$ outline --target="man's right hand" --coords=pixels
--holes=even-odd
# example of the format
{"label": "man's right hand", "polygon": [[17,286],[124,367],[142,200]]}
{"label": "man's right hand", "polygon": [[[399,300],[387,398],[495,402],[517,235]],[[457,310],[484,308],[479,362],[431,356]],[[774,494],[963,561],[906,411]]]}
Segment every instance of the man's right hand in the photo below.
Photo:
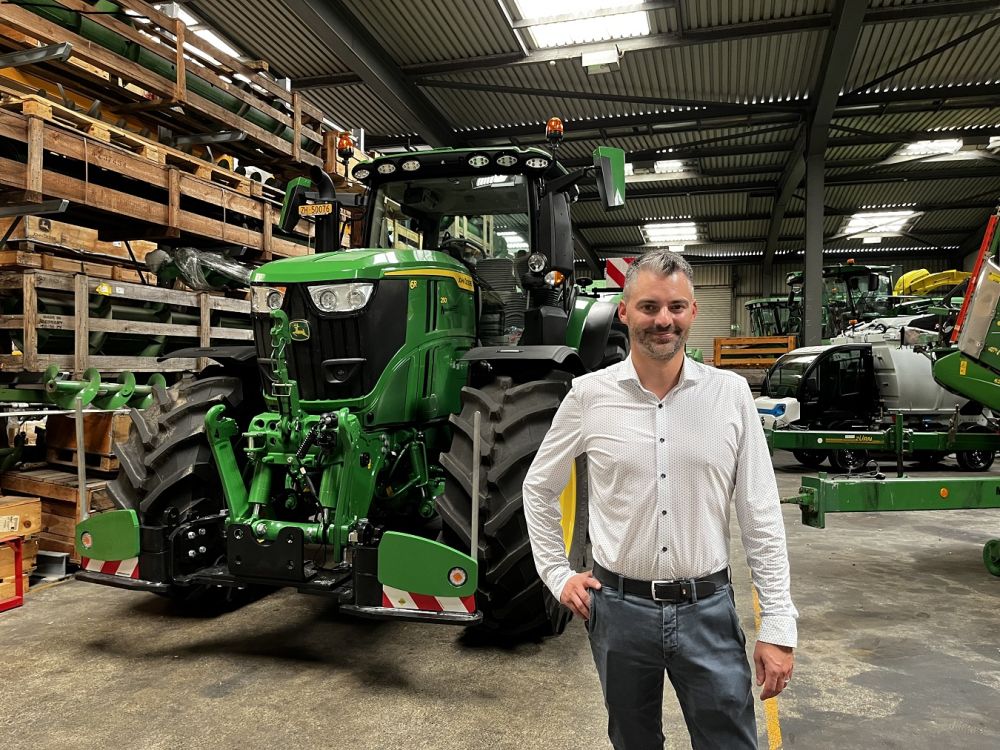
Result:
{"label": "man's right hand", "polygon": [[602,587],[600,582],[588,570],[570,577],[564,587],[560,597],[560,602],[578,616],[589,621],[590,610],[589,605],[589,595],[588,588],[598,590]]}

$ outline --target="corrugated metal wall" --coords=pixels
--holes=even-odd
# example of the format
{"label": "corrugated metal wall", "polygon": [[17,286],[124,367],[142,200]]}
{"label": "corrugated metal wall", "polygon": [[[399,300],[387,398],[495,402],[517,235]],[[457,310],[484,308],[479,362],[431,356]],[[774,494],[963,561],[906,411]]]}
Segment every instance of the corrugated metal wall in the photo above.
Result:
{"label": "corrugated metal wall", "polygon": [[701,349],[706,362],[711,363],[714,351],[714,339],[731,335],[733,288],[733,273],[736,267],[731,265],[695,265],[694,270],[698,314],[689,339],[688,346]]}

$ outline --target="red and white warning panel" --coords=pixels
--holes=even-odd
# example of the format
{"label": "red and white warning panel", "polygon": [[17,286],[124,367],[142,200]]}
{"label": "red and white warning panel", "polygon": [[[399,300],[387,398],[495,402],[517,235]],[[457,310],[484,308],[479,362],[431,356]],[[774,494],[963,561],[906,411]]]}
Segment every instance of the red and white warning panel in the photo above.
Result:
{"label": "red and white warning panel", "polygon": [[625,277],[628,267],[635,259],[635,257],[626,257],[622,258],[606,259],[606,269],[605,273],[606,283],[605,288],[611,289],[616,288],[621,289],[624,285]]}
{"label": "red and white warning panel", "polygon": [[81,557],[81,568],[88,571],[101,573],[109,575],[115,575],[127,578],[135,579],[139,579],[138,557],[117,561],[103,561],[85,557]]}
{"label": "red and white warning panel", "polygon": [[388,608],[437,612],[458,612],[471,614],[476,612],[475,596],[471,595],[464,597],[449,597],[433,596],[406,591],[383,585],[382,600],[382,606]]}

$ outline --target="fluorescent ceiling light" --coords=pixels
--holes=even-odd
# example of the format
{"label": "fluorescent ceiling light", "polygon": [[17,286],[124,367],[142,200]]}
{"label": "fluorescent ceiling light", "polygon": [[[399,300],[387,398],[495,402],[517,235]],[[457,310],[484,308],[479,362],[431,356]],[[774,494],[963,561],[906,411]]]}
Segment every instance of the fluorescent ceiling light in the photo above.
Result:
{"label": "fluorescent ceiling light", "polygon": [[907,144],[895,153],[898,156],[926,156],[946,154],[954,154],[962,148],[963,144],[962,139],[940,139],[938,140],[923,140]]}
{"label": "fluorescent ceiling light", "polygon": [[[594,18],[579,18],[575,20],[529,26],[528,30],[536,47],[545,48],[643,36],[650,34],[648,12],[638,11],[603,16]],[[593,10],[635,5],[634,0],[549,0],[543,5],[531,0],[513,0],[519,18],[528,20],[539,17],[538,8],[544,6],[544,16],[549,17],[564,15],[581,15]]]}
{"label": "fluorescent ceiling light", "polygon": [[519,232],[504,230],[494,232],[499,237],[504,238],[508,250],[513,250],[528,249],[528,243]]}
{"label": "fluorescent ceiling light", "polygon": [[680,172],[685,171],[685,165],[683,161],[679,160],[659,160],[654,163],[654,172],[657,174],[662,174],[674,172]]}
{"label": "fluorescent ceiling light", "polygon": [[647,223],[641,229],[647,245],[671,246],[695,243],[699,240],[699,232],[695,222],[667,222],[663,223]]}
{"label": "fluorescent ceiling light", "polygon": [[912,210],[888,210],[873,212],[859,212],[847,218],[842,229],[841,234],[852,236],[877,235],[893,235],[902,232],[906,224],[915,216],[916,212]]}

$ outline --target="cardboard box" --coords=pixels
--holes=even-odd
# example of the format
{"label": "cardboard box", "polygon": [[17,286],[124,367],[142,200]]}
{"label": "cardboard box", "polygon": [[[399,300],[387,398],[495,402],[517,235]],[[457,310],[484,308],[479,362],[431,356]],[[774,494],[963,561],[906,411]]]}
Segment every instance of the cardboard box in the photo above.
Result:
{"label": "cardboard box", "polygon": [[8,536],[18,536],[25,537],[41,532],[41,504],[39,498],[6,496],[0,498],[0,538]]}

